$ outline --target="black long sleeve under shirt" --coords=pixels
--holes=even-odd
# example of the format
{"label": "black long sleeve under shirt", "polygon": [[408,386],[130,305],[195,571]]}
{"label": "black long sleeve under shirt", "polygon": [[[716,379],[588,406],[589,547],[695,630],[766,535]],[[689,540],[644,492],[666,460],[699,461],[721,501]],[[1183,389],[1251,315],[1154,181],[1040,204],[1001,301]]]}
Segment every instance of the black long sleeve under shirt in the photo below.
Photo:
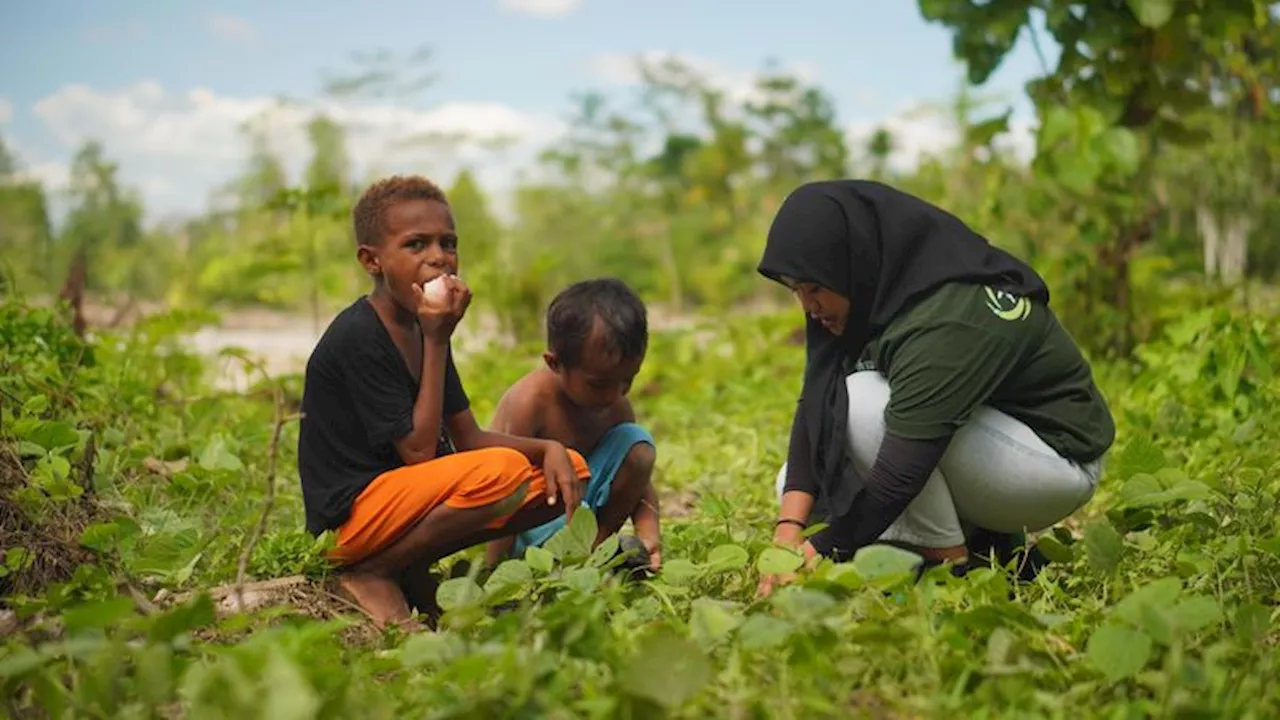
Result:
{"label": "black long sleeve under shirt", "polygon": [[[949,445],[950,436],[924,440],[906,439],[886,433],[863,488],[855,498],[848,512],[829,521],[828,526],[808,539],[818,553],[839,561],[847,560],[860,548],[873,543],[894,522],[921,491]],[[793,424],[785,491],[798,490],[816,496],[817,490],[808,451],[807,427],[802,413],[798,413]]]}

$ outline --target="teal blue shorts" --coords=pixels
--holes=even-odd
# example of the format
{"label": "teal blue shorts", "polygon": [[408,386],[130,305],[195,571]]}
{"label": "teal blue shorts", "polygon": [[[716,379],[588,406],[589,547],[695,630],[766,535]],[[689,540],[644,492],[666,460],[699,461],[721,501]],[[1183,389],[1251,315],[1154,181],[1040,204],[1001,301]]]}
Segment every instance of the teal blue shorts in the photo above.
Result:
{"label": "teal blue shorts", "polygon": [[[654,446],[654,440],[648,431],[635,423],[622,423],[609,429],[586,458],[591,474],[581,505],[597,513],[608,501],[614,478],[634,445],[644,442]],[[514,550],[515,557],[521,557],[527,547],[534,546],[540,547],[566,524],[565,516],[561,515],[553,520],[517,535]]]}

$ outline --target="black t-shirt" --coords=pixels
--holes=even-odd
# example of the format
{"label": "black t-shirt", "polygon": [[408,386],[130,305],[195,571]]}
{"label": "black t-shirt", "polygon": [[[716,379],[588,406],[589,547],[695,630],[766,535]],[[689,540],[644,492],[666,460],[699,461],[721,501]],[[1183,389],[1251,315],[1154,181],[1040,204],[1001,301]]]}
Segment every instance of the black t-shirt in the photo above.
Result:
{"label": "black t-shirt", "polygon": [[[355,499],[378,475],[405,465],[394,443],[411,432],[413,408],[420,388],[369,300],[363,296],[336,316],[313,350],[306,367],[298,448],[298,460],[308,531],[315,534],[340,527],[348,518]],[[444,379],[443,420],[469,408],[469,402],[449,350]],[[443,421],[436,457],[455,451]]]}

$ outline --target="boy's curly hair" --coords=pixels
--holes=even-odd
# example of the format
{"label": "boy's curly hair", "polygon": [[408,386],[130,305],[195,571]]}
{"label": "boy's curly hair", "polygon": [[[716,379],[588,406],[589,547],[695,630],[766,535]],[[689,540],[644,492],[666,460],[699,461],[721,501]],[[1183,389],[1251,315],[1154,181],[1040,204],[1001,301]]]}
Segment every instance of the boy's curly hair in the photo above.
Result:
{"label": "boy's curly hair", "polygon": [[394,204],[408,200],[420,200],[437,201],[447,204],[446,194],[434,183],[421,175],[395,175],[380,180],[368,187],[353,207],[352,215],[356,244],[377,246],[381,243],[384,230],[383,220],[386,210]]}

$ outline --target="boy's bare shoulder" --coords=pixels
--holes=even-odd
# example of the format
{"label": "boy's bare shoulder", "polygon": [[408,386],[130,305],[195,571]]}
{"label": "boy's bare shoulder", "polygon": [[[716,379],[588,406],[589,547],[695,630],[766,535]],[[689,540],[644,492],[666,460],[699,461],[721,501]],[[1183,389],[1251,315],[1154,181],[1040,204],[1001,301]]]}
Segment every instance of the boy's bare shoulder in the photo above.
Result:
{"label": "boy's bare shoulder", "polygon": [[543,411],[554,398],[554,375],[545,368],[539,368],[528,373],[511,385],[502,396],[498,403],[497,412],[498,417],[525,425],[530,423],[541,424]]}
{"label": "boy's bare shoulder", "polygon": [[551,371],[544,367],[532,370],[511,385],[506,394],[516,401],[544,401],[554,395],[555,385],[555,376]]}

